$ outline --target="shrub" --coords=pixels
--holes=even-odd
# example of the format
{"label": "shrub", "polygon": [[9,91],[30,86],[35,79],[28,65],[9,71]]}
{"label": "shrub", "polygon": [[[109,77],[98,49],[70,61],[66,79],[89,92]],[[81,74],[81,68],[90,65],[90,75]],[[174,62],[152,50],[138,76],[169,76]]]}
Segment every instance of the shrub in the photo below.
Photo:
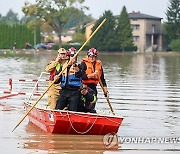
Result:
{"label": "shrub", "polygon": [[170,47],[173,51],[177,51],[180,52],[180,39],[175,40],[171,41],[170,46]]}

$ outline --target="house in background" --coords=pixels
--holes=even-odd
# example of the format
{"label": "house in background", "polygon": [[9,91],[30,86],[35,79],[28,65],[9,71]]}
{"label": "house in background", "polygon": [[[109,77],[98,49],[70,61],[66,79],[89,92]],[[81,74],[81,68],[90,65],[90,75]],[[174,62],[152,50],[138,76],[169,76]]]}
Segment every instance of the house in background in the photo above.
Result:
{"label": "house in background", "polygon": [[61,38],[63,44],[71,42],[73,39],[73,37],[76,31],[76,27],[71,27],[73,28],[68,29],[66,32],[62,33]]}
{"label": "house in background", "polygon": [[95,24],[96,21],[92,21],[94,22],[91,22],[85,25],[85,35],[86,41],[88,39],[92,32],[92,29]]}
{"label": "house in background", "polygon": [[[59,38],[56,32],[54,31],[48,33],[46,33],[48,32],[44,33],[41,34],[43,39],[42,40],[43,43],[51,42],[55,42],[53,43],[58,44],[59,42]],[[74,33],[75,35],[76,27],[74,27],[67,30],[67,31],[62,33],[61,36],[62,43],[64,44],[72,41],[73,37]]]}
{"label": "house in background", "polygon": [[134,43],[138,48],[137,52],[149,52],[158,51],[162,51],[162,46],[163,48],[162,41],[163,43],[162,34],[162,27],[161,20],[162,18],[152,16],[140,13],[141,12],[131,12],[133,13],[129,13],[129,16],[131,25],[133,32],[133,39]]}
{"label": "house in background", "polygon": [[[161,20],[162,18],[152,16],[140,13],[141,12],[131,12],[133,13],[129,13],[129,16],[132,29],[133,37],[134,44],[138,47],[137,52],[149,52],[158,51],[162,51],[163,46],[162,32],[162,27]],[[92,31],[92,27],[94,26],[95,22],[96,21],[89,23],[86,26],[85,34],[86,38],[87,39],[90,35]],[[118,16],[115,17],[118,18]]]}

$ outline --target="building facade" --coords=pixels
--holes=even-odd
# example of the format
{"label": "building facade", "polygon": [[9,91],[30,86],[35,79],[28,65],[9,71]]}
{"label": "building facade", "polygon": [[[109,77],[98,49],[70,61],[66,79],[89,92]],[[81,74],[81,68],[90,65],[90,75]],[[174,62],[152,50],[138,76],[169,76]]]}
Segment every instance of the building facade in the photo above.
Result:
{"label": "building facade", "polygon": [[162,18],[152,16],[140,13],[141,12],[131,12],[133,13],[129,13],[129,16],[131,25],[133,32],[132,30],[133,35],[133,39],[134,43],[138,48],[137,52],[147,52],[162,51],[162,46],[163,48],[162,41],[163,43],[162,34],[162,27],[161,20]]}
{"label": "building facade", "polygon": [[86,40],[89,38],[92,32],[92,29],[95,24],[95,21],[91,22],[85,25],[86,29],[85,27],[85,36]]}
{"label": "building facade", "polygon": [[[152,16],[140,13],[141,12],[133,12],[128,14],[130,15],[129,16],[132,29],[133,36],[133,40],[134,44],[138,47],[137,52],[147,52],[162,51],[163,46],[162,32],[162,25],[161,20],[162,18]],[[92,27],[94,26],[95,22],[92,22],[88,24],[87,23],[85,33],[86,39],[89,37],[92,32]],[[118,16],[117,17],[118,19]]]}

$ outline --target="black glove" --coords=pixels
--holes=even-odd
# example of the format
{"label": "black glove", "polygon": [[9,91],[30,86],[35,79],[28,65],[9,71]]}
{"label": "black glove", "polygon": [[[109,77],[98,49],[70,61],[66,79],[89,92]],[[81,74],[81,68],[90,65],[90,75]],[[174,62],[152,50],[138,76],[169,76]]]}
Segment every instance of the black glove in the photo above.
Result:
{"label": "black glove", "polygon": [[105,94],[104,92],[104,96],[108,98],[109,98],[109,93],[108,90]]}

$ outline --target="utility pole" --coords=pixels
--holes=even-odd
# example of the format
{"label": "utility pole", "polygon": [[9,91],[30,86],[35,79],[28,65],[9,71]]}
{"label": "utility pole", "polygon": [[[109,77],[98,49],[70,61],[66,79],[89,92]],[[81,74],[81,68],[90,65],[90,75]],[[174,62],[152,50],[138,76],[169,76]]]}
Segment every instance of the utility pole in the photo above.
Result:
{"label": "utility pole", "polygon": [[36,44],[36,27],[34,25],[34,47]]}

